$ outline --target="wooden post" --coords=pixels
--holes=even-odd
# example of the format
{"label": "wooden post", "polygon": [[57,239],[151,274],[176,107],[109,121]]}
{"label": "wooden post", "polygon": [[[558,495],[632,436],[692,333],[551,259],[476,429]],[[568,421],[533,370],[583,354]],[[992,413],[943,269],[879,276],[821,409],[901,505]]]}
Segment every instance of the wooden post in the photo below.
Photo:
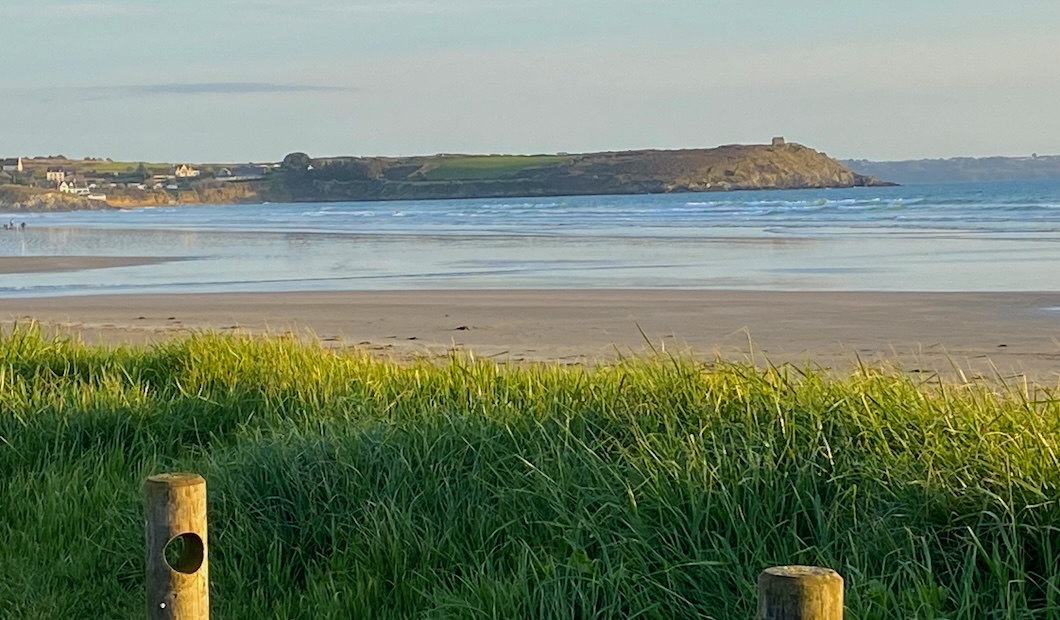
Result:
{"label": "wooden post", "polygon": [[844,586],[842,577],[832,569],[804,566],[784,566],[765,569],[758,578],[758,620],[843,620],[844,608]]}
{"label": "wooden post", "polygon": [[147,612],[148,620],[209,620],[209,610],[206,482],[200,475],[188,473],[152,475],[144,485],[145,507]]}

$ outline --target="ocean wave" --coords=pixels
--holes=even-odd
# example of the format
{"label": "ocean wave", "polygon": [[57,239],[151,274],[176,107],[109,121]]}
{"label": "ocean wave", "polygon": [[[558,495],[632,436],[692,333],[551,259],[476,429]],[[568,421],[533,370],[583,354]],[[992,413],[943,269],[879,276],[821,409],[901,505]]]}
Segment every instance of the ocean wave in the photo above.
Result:
{"label": "ocean wave", "polygon": [[316,211],[304,211],[299,215],[303,217],[375,217],[380,214],[375,211],[368,210],[352,211],[342,211],[321,209]]}
{"label": "ocean wave", "polygon": [[307,232],[382,234],[468,234],[486,236],[502,233],[521,235],[576,235],[588,231],[617,228],[676,235],[719,228],[759,230],[767,226],[806,225],[841,231],[850,227],[917,230],[941,225],[978,231],[984,226],[1015,231],[1060,229],[1060,186],[1053,192],[1041,190],[1028,195],[1018,183],[990,191],[974,188],[865,188],[846,190],[810,190],[699,195],[596,196],[555,199],[527,199],[319,203],[297,203],[261,205],[139,208],[117,212],[84,212],[25,215],[53,228],[157,230],[228,233],[239,232]]}

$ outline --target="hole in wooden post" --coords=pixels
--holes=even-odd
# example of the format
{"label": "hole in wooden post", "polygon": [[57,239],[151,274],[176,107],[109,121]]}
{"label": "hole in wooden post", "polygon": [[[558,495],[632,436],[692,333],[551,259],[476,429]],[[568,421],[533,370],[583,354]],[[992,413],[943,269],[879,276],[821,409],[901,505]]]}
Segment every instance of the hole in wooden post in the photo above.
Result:
{"label": "hole in wooden post", "polygon": [[193,574],[201,568],[204,558],[204,547],[202,539],[194,533],[185,533],[171,539],[167,544],[164,550],[165,559],[170,568],[178,572],[186,574]]}

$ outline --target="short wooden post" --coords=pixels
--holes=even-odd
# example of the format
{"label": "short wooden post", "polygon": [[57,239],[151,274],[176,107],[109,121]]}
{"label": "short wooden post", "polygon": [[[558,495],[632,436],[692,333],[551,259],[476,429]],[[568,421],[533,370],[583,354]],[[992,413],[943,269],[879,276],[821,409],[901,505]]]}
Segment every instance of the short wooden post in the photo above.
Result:
{"label": "short wooden post", "polygon": [[758,620],[843,620],[844,608],[844,585],[842,577],[832,569],[803,566],[782,566],[767,569],[758,576]]}
{"label": "short wooden post", "polygon": [[148,620],[209,620],[209,609],[206,481],[199,475],[190,473],[151,475],[144,485],[145,507],[147,612]]}

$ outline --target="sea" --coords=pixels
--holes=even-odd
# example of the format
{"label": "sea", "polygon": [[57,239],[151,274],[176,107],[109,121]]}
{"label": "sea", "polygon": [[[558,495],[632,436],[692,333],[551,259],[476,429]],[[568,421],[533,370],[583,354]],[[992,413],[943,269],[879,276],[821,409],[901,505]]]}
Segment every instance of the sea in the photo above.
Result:
{"label": "sea", "polygon": [[99,256],[159,257],[166,260],[144,265],[45,273],[0,273],[0,297],[21,297],[94,294],[445,289],[728,289],[825,291],[1060,291],[1060,182],[1037,181],[814,190],[422,201],[313,203],[160,207],[125,210],[42,213],[0,213],[0,221],[26,222],[25,230],[0,231],[0,256]]}

